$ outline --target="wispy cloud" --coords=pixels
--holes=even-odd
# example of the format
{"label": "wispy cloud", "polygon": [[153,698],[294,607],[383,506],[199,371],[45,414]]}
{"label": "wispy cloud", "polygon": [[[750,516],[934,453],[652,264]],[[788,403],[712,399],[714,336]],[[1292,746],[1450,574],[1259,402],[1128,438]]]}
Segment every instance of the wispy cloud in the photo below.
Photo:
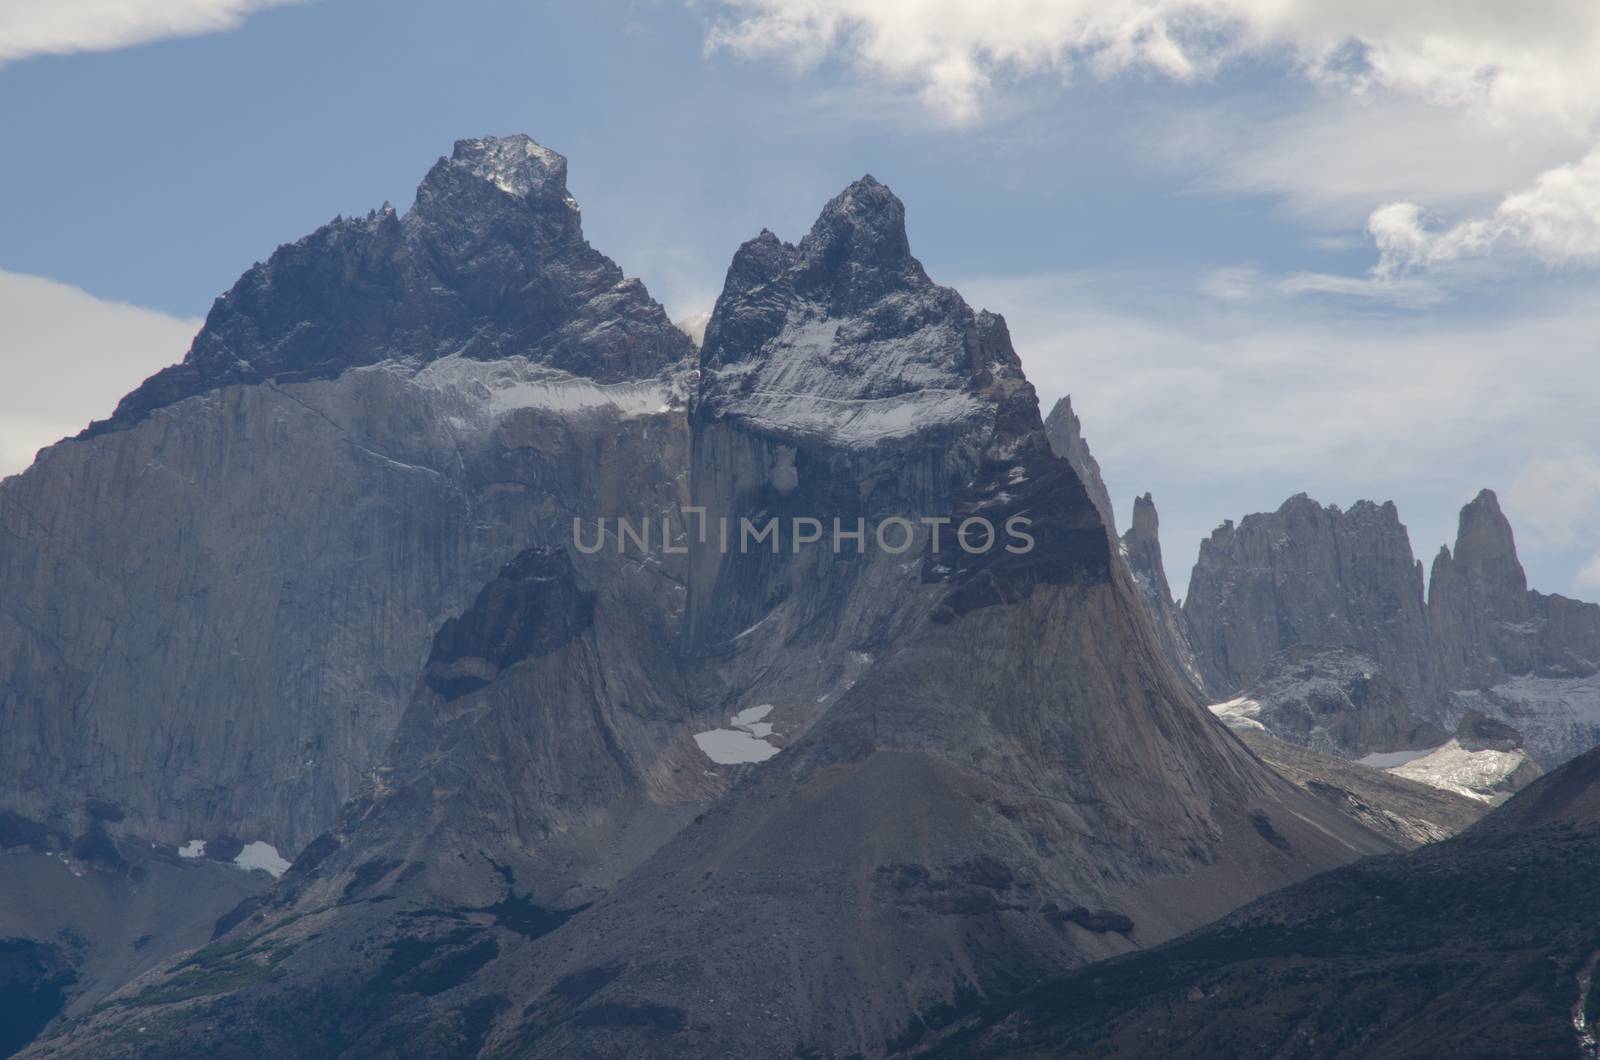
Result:
{"label": "wispy cloud", "polygon": [[1371,244],[1365,226],[1376,204],[1424,199],[1441,211],[1470,211],[1492,207],[1509,189],[1529,183],[1541,172],[1584,152],[1589,140],[1558,121],[1497,122],[1480,110],[1444,109],[1421,100],[1371,95],[1292,94],[1282,101],[1263,93],[1221,103],[1174,101],[1135,132],[1151,162],[1185,178],[1198,193],[1260,195],[1277,201],[1283,214],[1296,223],[1360,244]]}
{"label": "wispy cloud", "polygon": [[78,432],[92,420],[109,415],[120,398],[150,374],[180,359],[201,323],[125,304],[102,300],[78,288],[39,277],[0,271],[0,319],[6,323],[0,360],[0,477],[18,472],[31,463],[37,450]]}
{"label": "wispy cloud", "polygon": [[1284,293],[1297,295],[1314,294],[1330,295],[1386,303],[1404,308],[1425,309],[1448,300],[1449,294],[1437,285],[1415,278],[1399,278],[1386,275],[1370,277],[1308,272],[1290,274],[1278,281],[1278,289]]}
{"label": "wispy cloud", "polygon": [[1005,314],[1027,371],[1046,403],[1070,392],[1117,499],[1154,488],[1177,569],[1193,554],[1196,541],[1222,520],[1276,505],[1301,489],[1325,501],[1396,500],[1423,558],[1453,534],[1456,510],[1483,486],[1498,488],[1526,544],[1525,558],[1546,589],[1566,586],[1593,550],[1592,526],[1600,519],[1600,460],[1595,460],[1590,425],[1600,420],[1600,361],[1593,356],[1594,335],[1600,332],[1600,297],[1576,289],[1486,316],[1464,306],[1448,314],[1368,311],[1346,301],[1293,298],[1270,275],[1244,270],[1224,275],[1220,290],[1189,278],[1082,274],[953,278],[968,299]]}
{"label": "wispy cloud", "polygon": [[1507,504],[1524,513],[1523,520],[1528,531],[1538,539],[1557,545],[1593,544],[1600,536],[1595,530],[1600,523],[1600,452],[1580,449],[1537,456],[1524,466],[1513,481],[1507,493]]}
{"label": "wispy cloud", "polygon": [[249,15],[261,9],[300,2],[304,0],[0,0],[0,64],[41,55],[58,55],[90,51],[105,51],[166,38],[198,35],[236,28]]}

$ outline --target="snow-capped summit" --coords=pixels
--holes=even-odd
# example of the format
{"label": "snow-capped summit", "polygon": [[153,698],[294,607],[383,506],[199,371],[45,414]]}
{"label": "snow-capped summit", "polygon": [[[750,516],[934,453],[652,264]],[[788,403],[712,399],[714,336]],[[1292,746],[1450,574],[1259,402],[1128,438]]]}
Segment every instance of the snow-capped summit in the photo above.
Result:
{"label": "snow-capped summit", "polygon": [[576,204],[566,191],[567,161],[563,155],[544,147],[524,133],[507,137],[489,137],[459,140],[455,143],[451,162],[492,183],[507,193],[520,197],[557,193],[576,209]]}
{"label": "snow-capped summit", "polygon": [[974,343],[975,314],[955,291],[935,284],[909,251],[903,204],[884,184],[864,176],[829,201],[799,245],[787,244],[767,230],[740,247],[730,268],[727,283],[707,326],[701,356],[703,375],[699,407],[704,418],[736,418],[789,440],[825,440],[831,445],[870,446],[896,439],[963,431],[995,413],[976,393],[997,371],[1020,377],[1020,365],[1007,345],[997,358],[978,355],[978,346],[993,354],[1000,345]]}

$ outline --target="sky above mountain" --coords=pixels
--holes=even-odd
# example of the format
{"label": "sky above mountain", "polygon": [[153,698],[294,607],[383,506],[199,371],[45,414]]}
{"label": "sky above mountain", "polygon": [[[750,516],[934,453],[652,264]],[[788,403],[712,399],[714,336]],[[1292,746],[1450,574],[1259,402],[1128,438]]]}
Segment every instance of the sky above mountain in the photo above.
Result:
{"label": "sky above mountain", "polygon": [[118,395],[181,354],[209,304],[249,264],[335,216],[408,203],[422,172],[459,137],[524,131],[568,157],[588,236],[683,318],[710,308],[734,248],[764,226],[797,239],[824,200],[867,171],[906,201],[912,245],[935,278],[1005,316],[1045,403],[1071,392],[1125,524],[1135,492],[1154,490],[1175,587],[1181,590],[1199,538],[1217,524],[1304,491],[1325,502],[1394,499],[1424,560],[1453,536],[1456,509],[1485,485],[1499,491],[1536,588],[1600,597],[1600,355],[1600,147],[1600,6],[1585,2],[1290,0],[671,0],[578,4],[499,0],[122,0],[0,0],[0,136],[8,146],[0,226],[0,475],[21,469],[36,448],[109,413]]}

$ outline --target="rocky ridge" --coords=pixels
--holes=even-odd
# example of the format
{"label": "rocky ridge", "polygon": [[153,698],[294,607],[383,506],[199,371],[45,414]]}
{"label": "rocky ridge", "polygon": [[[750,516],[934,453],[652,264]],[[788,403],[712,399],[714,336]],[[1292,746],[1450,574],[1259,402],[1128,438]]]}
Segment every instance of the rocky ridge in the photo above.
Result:
{"label": "rocky ridge", "polygon": [[1561,763],[1600,742],[1600,606],[1528,590],[1509,522],[1487,489],[1463,508],[1455,550],[1444,547],[1434,561],[1424,604],[1421,575],[1393,506],[1360,502],[1346,512],[1295,496],[1275,513],[1246,516],[1237,529],[1229,522],[1203,544],[1182,612],[1207,690],[1220,713],[1254,718],[1283,739],[1351,756],[1423,746],[1432,731],[1449,732],[1472,710],[1500,719],[1525,735],[1528,753],[1546,767]]}
{"label": "rocky ridge", "polygon": [[1217,699],[1229,699],[1266,670],[1274,653],[1294,645],[1353,648],[1375,659],[1387,677],[1412,698],[1414,713],[1429,719],[1434,698],[1430,631],[1423,595],[1422,571],[1394,505],[1360,501],[1348,510],[1320,505],[1303,494],[1291,498],[1275,512],[1248,515],[1236,526],[1229,520],[1202,543],[1183,608],[1208,691]]}

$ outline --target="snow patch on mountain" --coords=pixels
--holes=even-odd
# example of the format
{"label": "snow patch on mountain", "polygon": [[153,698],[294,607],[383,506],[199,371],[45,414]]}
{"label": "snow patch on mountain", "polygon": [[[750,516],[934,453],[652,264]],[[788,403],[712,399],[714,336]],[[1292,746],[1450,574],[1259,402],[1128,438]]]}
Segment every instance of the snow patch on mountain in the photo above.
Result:
{"label": "snow patch on mountain", "polygon": [[[708,368],[720,413],[744,418],[760,429],[793,435],[822,437],[837,445],[864,447],[937,429],[974,423],[993,411],[971,392],[963,334],[943,320],[929,322],[908,334],[885,337],[874,332],[869,319],[830,319],[819,306],[791,311],[780,333],[765,344],[760,356]],[[915,306],[912,293],[886,296],[875,312],[910,312]]]}
{"label": "snow patch on mountain", "polygon": [[776,755],[780,749],[766,741],[774,732],[774,724],[764,721],[774,708],[770,703],[741,710],[730,718],[731,729],[715,729],[695,734],[694,739],[702,751],[714,762],[721,764],[744,764],[764,761]]}
{"label": "snow patch on mountain", "polygon": [[1522,733],[1526,748],[1535,759],[1549,766],[1571,759],[1600,743],[1600,675],[1581,677],[1541,677],[1528,675],[1513,678],[1486,690],[1464,690],[1451,693],[1452,706],[1462,713],[1470,709],[1477,709],[1514,727]]}
{"label": "snow patch on mountain", "polygon": [[602,384],[517,357],[485,361],[454,355],[430,363],[412,376],[413,384],[438,393],[456,413],[457,426],[486,425],[516,411],[529,408],[571,415],[609,413],[623,418],[656,414],[669,409],[680,397],[673,386],[660,380]]}
{"label": "snow patch on mountain", "polygon": [[1431,749],[1420,749],[1385,752],[1375,752],[1367,755],[1357,760],[1359,764],[1373,768],[1382,769],[1391,769],[1414,761],[1432,753]]}
{"label": "snow patch on mountain", "polygon": [[1467,749],[1453,738],[1440,747],[1414,760],[1387,770],[1395,775],[1496,805],[1510,795],[1504,788],[1511,776],[1529,762],[1529,756],[1523,750],[1505,751],[1488,749],[1475,751]]}
{"label": "snow patch on mountain", "polygon": [[1245,697],[1238,697],[1230,700],[1209,705],[1208,709],[1225,724],[1234,729],[1267,732],[1266,727],[1258,719],[1262,704],[1256,700]]}
{"label": "snow patch on mountain", "polygon": [[290,866],[290,862],[281,856],[274,846],[263,841],[257,841],[246,844],[234,860],[234,865],[245,870],[263,870],[275,878],[280,877]]}

